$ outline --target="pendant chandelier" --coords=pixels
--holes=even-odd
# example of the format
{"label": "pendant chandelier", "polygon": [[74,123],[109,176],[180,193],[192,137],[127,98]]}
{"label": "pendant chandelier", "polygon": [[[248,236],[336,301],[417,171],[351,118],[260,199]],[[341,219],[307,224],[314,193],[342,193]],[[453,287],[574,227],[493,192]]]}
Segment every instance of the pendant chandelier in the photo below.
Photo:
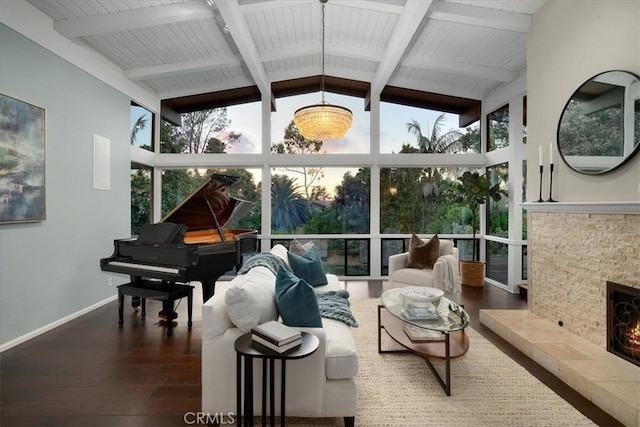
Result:
{"label": "pendant chandelier", "polygon": [[353,119],[352,112],[347,108],[340,106],[328,104],[325,100],[324,95],[325,81],[324,83],[325,65],[325,3],[329,0],[319,0],[322,4],[322,48],[321,63],[322,67],[321,82],[321,91],[322,97],[320,103],[303,107],[297,110],[294,114],[294,123],[305,139],[318,141],[327,140],[334,140],[342,138],[350,127]]}

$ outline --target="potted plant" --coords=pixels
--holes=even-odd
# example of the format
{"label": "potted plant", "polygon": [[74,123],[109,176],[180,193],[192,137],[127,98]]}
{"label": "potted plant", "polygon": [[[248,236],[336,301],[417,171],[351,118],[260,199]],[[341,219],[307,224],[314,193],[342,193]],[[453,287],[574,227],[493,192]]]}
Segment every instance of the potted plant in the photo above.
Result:
{"label": "potted plant", "polygon": [[476,228],[479,212],[479,207],[487,202],[488,197],[498,202],[503,195],[508,196],[507,192],[500,188],[500,184],[492,185],[487,177],[476,172],[472,172],[466,171],[462,176],[458,178],[459,183],[452,189],[450,194],[452,201],[458,203],[463,206],[468,206],[471,211],[473,239],[473,244],[472,261],[460,260],[461,281],[463,285],[480,287],[484,285],[485,267],[484,262],[476,261]]}

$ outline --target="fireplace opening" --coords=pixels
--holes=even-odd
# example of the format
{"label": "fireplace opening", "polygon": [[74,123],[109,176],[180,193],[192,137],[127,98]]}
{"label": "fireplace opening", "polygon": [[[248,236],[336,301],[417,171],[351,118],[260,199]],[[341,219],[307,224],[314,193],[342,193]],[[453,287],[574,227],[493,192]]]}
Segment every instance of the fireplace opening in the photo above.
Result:
{"label": "fireplace opening", "polygon": [[612,353],[636,365],[640,366],[640,290],[627,286],[607,281],[607,293],[608,297],[607,310],[607,350]]}

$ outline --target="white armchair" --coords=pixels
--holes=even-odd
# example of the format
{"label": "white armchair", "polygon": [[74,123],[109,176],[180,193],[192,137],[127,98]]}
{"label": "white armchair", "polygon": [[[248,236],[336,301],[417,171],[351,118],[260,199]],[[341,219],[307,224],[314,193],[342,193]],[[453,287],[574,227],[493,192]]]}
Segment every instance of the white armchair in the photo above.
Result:
{"label": "white armchair", "polygon": [[[440,239],[440,256],[437,260],[432,269],[428,269],[408,268],[409,256],[409,252],[389,256],[388,262],[388,274],[390,287],[401,287],[409,285],[434,287],[449,292],[460,292],[461,287],[460,283],[459,266],[459,250],[454,246],[453,241]],[[423,241],[428,242],[428,239]]]}

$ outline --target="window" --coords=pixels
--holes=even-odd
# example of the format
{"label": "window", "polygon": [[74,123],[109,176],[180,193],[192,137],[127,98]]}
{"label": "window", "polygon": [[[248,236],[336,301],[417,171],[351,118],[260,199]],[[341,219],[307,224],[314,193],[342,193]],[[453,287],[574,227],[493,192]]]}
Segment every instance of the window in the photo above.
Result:
{"label": "window", "polygon": [[508,283],[508,245],[500,242],[492,241],[487,241],[486,267],[486,277],[487,277],[496,281],[504,284]]}
{"label": "window", "polygon": [[152,168],[150,167],[134,163],[131,163],[131,231],[132,235],[138,235],[142,225],[153,222],[152,211]]}
{"label": "window", "polygon": [[509,107],[507,105],[491,113],[487,116],[488,124],[488,137],[487,141],[488,145],[487,151],[492,151],[501,148],[507,147],[509,144]]}
{"label": "window", "polygon": [[[307,240],[301,239],[302,243],[312,241],[320,253],[323,265],[326,272],[341,276],[367,276],[370,274],[369,245],[370,239],[338,239],[313,239]],[[273,239],[271,245],[281,244],[288,248],[292,239]]]}
{"label": "window", "polygon": [[442,234],[471,233],[471,217],[469,209],[450,203],[447,194],[457,181],[457,177],[462,175],[466,168],[432,167],[428,166],[421,168],[380,168],[380,232],[384,234],[414,233],[421,234]]}
{"label": "window", "polygon": [[339,105],[351,109],[353,116],[353,124],[341,140],[314,141],[305,140],[294,125],[293,118],[296,110],[305,106],[317,104],[321,99],[321,92],[316,93],[287,97],[277,99],[277,111],[272,113],[271,120],[272,151],[276,153],[287,153],[308,154],[315,153],[338,154],[370,153],[370,113],[364,110],[364,99],[325,92],[325,100],[329,103]]}
{"label": "window", "polygon": [[131,124],[130,141],[131,145],[148,150],[153,151],[153,136],[155,115],[148,110],[132,102],[131,107]]}
{"label": "window", "polygon": [[259,153],[261,149],[261,102],[192,112],[181,114],[181,126],[175,126],[163,121],[161,129],[160,152],[165,153],[197,154],[208,153]]}
{"label": "window", "polygon": [[360,234],[369,232],[370,169],[366,168],[297,167],[299,168],[275,168],[272,174],[271,187],[272,230],[273,234]]}
{"label": "window", "polygon": [[465,129],[458,128],[459,117],[453,114],[418,108],[386,102],[380,102],[380,153],[457,153],[480,152],[478,125],[474,123]]}
{"label": "window", "polygon": [[[227,228],[250,229],[260,230],[261,209],[259,183],[255,181],[257,177],[261,177],[261,171],[246,169],[179,169],[163,170],[162,175],[162,218],[170,212],[177,206],[187,199],[189,195],[207,181],[211,175],[217,173],[239,177],[237,181],[229,187],[229,194],[235,198],[253,203],[250,213],[232,224],[226,224]],[[215,226],[212,218],[211,229]]]}
{"label": "window", "polygon": [[[508,237],[508,196],[503,196],[498,202],[490,198],[486,202],[488,219],[488,234],[500,237]],[[489,178],[491,185],[500,184],[501,189],[508,192],[508,162],[487,168]]]}

